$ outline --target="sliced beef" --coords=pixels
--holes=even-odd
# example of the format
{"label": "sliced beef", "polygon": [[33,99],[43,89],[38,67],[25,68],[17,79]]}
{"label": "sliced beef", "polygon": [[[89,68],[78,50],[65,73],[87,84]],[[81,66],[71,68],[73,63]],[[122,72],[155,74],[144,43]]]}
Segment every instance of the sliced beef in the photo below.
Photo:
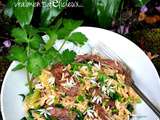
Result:
{"label": "sliced beef", "polygon": [[101,94],[101,92],[99,88],[100,87],[94,87],[89,89],[89,93],[93,96],[96,96]]}
{"label": "sliced beef", "polygon": [[85,55],[78,55],[76,58],[77,63],[78,62],[89,61],[93,60],[91,61],[99,62],[101,58],[99,56],[95,55],[83,54]]}
{"label": "sliced beef", "polygon": [[67,95],[72,96],[76,96],[78,93],[80,85],[76,80],[75,83],[76,81],[76,85],[73,87],[69,89],[66,89],[63,85],[67,80],[74,79],[74,80],[76,79],[72,76],[71,75],[67,70],[63,71],[63,66],[59,64],[57,65],[55,65],[52,70],[52,73],[55,77],[55,81],[58,86],[60,90],[62,90],[63,93],[64,91]]}
{"label": "sliced beef", "polygon": [[108,65],[108,67],[114,69],[118,70],[118,72],[123,74],[124,72],[124,70],[121,64],[118,62],[112,60],[106,59],[101,59],[101,64],[104,65]]}
{"label": "sliced beef", "polygon": [[115,101],[114,100],[110,100],[108,103],[108,105],[110,108],[114,108],[115,106]]}
{"label": "sliced beef", "polygon": [[51,70],[51,72],[55,78],[55,83],[59,85],[60,83],[61,78],[62,78],[63,69],[63,65],[61,64],[56,64],[56,66],[55,64]]}
{"label": "sliced beef", "polygon": [[95,108],[98,114],[98,115],[101,119],[102,120],[110,120],[106,112],[100,105],[96,105]]}
{"label": "sliced beef", "polygon": [[121,64],[112,60],[108,59],[104,59],[99,56],[95,55],[83,54],[85,55],[78,55],[76,58],[76,60],[77,62],[90,61],[100,62],[102,66],[103,65],[107,65],[111,68],[113,69],[117,69],[121,74],[122,72],[123,74],[124,70]]}
{"label": "sliced beef", "polygon": [[132,79],[130,71],[126,71],[124,72],[125,78],[125,84],[129,85],[130,87],[132,84],[132,82],[134,82]]}
{"label": "sliced beef", "polygon": [[68,112],[70,111],[64,108],[53,108],[50,112],[52,116],[57,118],[59,120],[74,120],[76,116],[76,113],[70,112]]}
{"label": "sliced beef", "polygon": [[76,85],[73,87],[69,89],[67,89],[62,86],[61,87],[63,91],[64,92],[69,96],[73,96],[71,97],[77,96],[79,91],[80,83],[76,82]]}

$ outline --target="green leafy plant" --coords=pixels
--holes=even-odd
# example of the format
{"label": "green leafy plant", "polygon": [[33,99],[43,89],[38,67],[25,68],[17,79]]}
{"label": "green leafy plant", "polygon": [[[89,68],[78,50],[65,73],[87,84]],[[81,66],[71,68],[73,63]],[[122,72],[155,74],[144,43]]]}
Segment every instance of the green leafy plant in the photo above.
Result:
{"label": "green leafy plant", "polygon": [[[42,5],[41,16],[40,15],[41,19],[41,26],[48,26],[54,19],[56,17],[60,14],[65,7],[66,6],[60,6],[59,2],[51,0],[42,0],[42,3],[44,3],[47,5]],[[65,2],[66,4],[68,0],[61,0],[60,2],[64,4]],[[49,4],[52,4],[52,6],[49,6]],[[59,3],[59,7],[58,5]]]}
{"label": "green leafy plant", "polygon": [[[4,12],[4,14],[10,17],[14,16],[18,21],[22,28],[23,27],[26,25],[29,25],[31,23],[36,7],[42,8],[38,11],[40,12],[35,14],[40,14],[39,18],[39,25],[42,26],[47,26],[51,24],[54,20],[63,10],[66,6],[64,5],[69,1],[68,0],[54,1],[50,0],[46,0],[38,1],[38,2],[34,0],[8,0],[7,6]],[[61,4],[65,4],[63,5]]]}
{"label": "green leafy plant", "polygon": [[[19,63],[13,70],[13,71],[18,70],[24,68],[27,70],[28,82],[28,86],[29,84],[30,91],[32,91],[32,84],[29,79],[29,72],[33,77],[37,76],[41,74],[42,69],[46,68],[51,65],[58,63],[64,64],[65,65],[73,62],[76,55],[74,51],[67,49],[62,52],[63,53],[60,52],[64,45],[66,41],[72,42],[74,44],[80,46],[84,45],[87,40],[87,39],[83,33],[77,32],[71,33],[75,28],[79,27],[82,23],[82,21],[76,21],[68,19],[60,19],[55,25],[48,28],[41,28],[37,29],[31,26],[25,26],[22,28],[14,28],[11,33],[12,37],[13,37],[16,44],[16,45],[11,47],[8,58],[11,60],[15,60],[20,62]],[[63,44],[59,47],[61,48],[55,49],[53,46],[55,43],[59,38],[64,39]],[[43,40],[47,39],[44,37],[48,37],[46,42]]]}
{"label": "green leafy plant", "polygon": [[121,0],[83,0],[84,2],[84,7],[85,5],[84,11],[85,9],[85,14],[91,18],[92,20],[92,18],[96,21],[98,22],[101,27],[105,28],[111,25],[113,19],[115,19],[117,15],[119,8],[120,8]]}
{"label": "green leafy plant", "polygon": [[133,2],[134,2],[136,7],[141,7],[147,4],[150,0],[133,0]]}
{"label": "green leafy plant", "polygon": [[[57,6],[62,4],[63,3],[67,3],[67,0],[64,0],[60,1],[60,3],[56,1],[46,0],[39,1],[41,5],[40,17],[39,24],[40,26],[36,28],[31,25],[31,23],[35,9],[36,1],[32,0],[8,0],[8,1],[6,9],[4,13],[10,17],[12,16],[17,19],[18,23],[19,23],[20,27],[13,28],[11,31],[11,35],[14,39],[15,45],[11,47],[8,57],[9,60],[15,60],[19,62],[19,63],[14,69],[13,67],[13,71],[19,70],[23,68],[25,68],[27,72],[28,85],[29,85],[30,92],[32,92],[32,83],[30,80],[30,75],[34,77],[35,77],[41,74],[42,69],[46,68],[51,65],[53,65],[57,63],[60,63],[65,65],[70,63],[75,60],[74,59],[76,55],[74,51],[67,49],[62,52],[60,52],[66,42],[67,41],[71,42],[76,45],[81,46],[87,41],[87,39],[84,34],[83,34],[79,32],[71,33],[71,32],[82,24],[82,21],[77,21],[70,19],[60,19],[52,25],[50,25],[53,22],[55,17],[57,17],[62,11],[65,7],[66,6]],[[56,49],[53,47],[55,43],[55,42],[60,39],[64,40],[60,48]],[[49,25],[51,27],[45,27]]]}
{"label": "green leafy plant", "polygon": [[9,0],[8,3],[8,9],[7,7],[8,12],[6,11],[7,12],[6,14],[8,13],[9,16],[13,15],[12,14],[13,12],[13,14],[16,18],[22,27],[25,25],[29,25],[32,19],[34,10],[34,6],[32,5],[28,5],[28,3],[33,4],[34,4],[34,0]]}

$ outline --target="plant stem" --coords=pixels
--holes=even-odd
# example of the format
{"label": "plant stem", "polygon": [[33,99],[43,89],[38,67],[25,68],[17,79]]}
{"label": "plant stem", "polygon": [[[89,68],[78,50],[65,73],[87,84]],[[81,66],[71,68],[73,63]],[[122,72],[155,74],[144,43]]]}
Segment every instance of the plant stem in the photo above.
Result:
{"label": "plant stem", "polygon": [[62,49],[66,41],[67,40],[64,40],[61,46],[58,50],[59,51]]}
{"label": "plant stem", "polygon": [[29,92],[32,93],[32,83],[30,79],[29,72],[27,70],[27,79],[29,88]]}
{"label": "plant stem", "polygon": [[[32,93],[32,80],[31,82],[28,70],[26,70],[27,72],[27,79],[29,88],[29,92]],[[27,45],[28,48],[27,49],[27,57],[29,57],[30,53],[30,44],[31,43],[27,42],[28,47]]]}

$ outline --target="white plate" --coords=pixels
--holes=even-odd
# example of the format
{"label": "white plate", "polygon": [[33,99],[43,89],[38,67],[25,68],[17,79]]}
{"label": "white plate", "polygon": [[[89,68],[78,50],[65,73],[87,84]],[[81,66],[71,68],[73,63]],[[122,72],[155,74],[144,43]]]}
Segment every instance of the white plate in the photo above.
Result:
{"label": "white plate", "polygon": [[[152,63],[142,50],[133,43],[124,37],[113,32],[98,28],[88,27],[81,27],[76,30],[76,31],[80,31],[84,33],[88,38],[89,40],[87,44],[81,49],[75,47],[71,44],[64,46],[71,48],[75,50],[80,54],[90,52],[90,47],[93,47],[101,41],[104,45],[105,44],[124,60],[128,65],[131,69],[133,73],[132,75],[137,85],[155,105],[159,108],[160,108],[160,97],[159,93],[160,89],[160,79],[156,70]],[[18,94],[26,94],[28,91],[27,87],[25,86],[26,82],[26,74],[24,70],[13,72],[11,71],[14,66],[16,66],[17,62],[13,62],[10,66],[5,76],[1,92],[1,109],[3,117],[3,120],[20,120],[24,115],[22,99]],[[156,116],[144,102],[140,103],[142,104],[137,105],[136,110],[136,115],[144,116],[146,116],[140,119],[142,120],[158,120]],[[62,42],[57,42],[56,47],[58,47],[61,43]]]}

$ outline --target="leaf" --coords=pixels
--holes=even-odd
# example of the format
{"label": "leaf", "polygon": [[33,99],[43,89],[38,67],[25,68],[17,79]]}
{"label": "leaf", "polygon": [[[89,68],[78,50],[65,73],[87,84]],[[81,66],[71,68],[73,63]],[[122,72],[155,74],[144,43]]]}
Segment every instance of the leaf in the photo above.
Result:
{"label": "leaf", "polygon": [[24,117],[19,120],[28,120],[26,119],[28,118]]}
{"label": "leaf", "polygon": [[141,7],[147,4],[150,0],[134,0],[135,6],[137,7]]}
{"label": "leaf", "polygon": [[13,14],[13,7],[11,7],[11,6],[7,4],[7,5],[4,11],[4,15],[5,15],[11,18]]}
{"label": "leaf", "polygon": [[104,85],[106,80],[107,80],[107,76],[105,74],[101,73],[99,73],[98,82],[102,85]]}
{"label": "leaf", "polygon": [[8,0],[7,4],[4,11],[4,15],[5,15],[11,18],[13,15],[13,9],[12,4],[12,0]]}
{"label": "leaf", "polygon": [[48,33],[50,39],[48,40],[45,46],[46,51],[47,50],[51,48],[51,46],[52,48],[54,44],[57,39],[57,36],[54,32],[50,31]]}
{"label": "leaf", "polygon": [[55,104],[54,107],[59,108],[64,108],[63,104]]}
{"label": "leaf", "polygon": [[98,22],[99,25],[104,28],[109,27],[111,24],[113,19],[115,19],[117,15],[121,2],[121,0],[96,0],[98,1],[92,0],[83,0],[84,6],[84,10],[88,12],[85,12],[86,16],[89,16],[91,20],[93,20],[97,22]]}
{"label": "leaf", "polygon": [[54,19],[56,17],[61,13],[65,6],[63,5],[62,7],[62,2],[63,4],[67,2],[68,0],[55,1],[51,0],[42,0],[42,4],[45,4],[42,6],[41,17],[41,25],[44,26],[48,26]]}
{"label": "leaf", "polygon": [[34,120],[34,118],[32,114],[32,110],[30,108],[27,113],[27,118],[25,119],[30,120]]}
{"label": "leaf", "polygon": [[80,32],[75,32],[71,34],[67,39],[68,41],[72,42],[76,45],[81,45],[81,46],[85,44],[86,41],[87,43],[87,39],[85,35]]}
{"label": "leaf", "polygon": [[28,35],[32,36],[38,33],[40,31],[38,30],[32,26],[30,25],[25,25],[24,28],[26,30],[27,34],[30,34]]}
{"label": "leaf", "polygon": [[60,19],[57,19],[59,20],[55,23],[54,28],[55,29],[56,29],[60,28],[61,24],[62,26],[63,20],[61,17]]}
{"label": "leaf", "polygon": [[79,109],[75,108],[71,108],[71,112],[72,111],[76,113],[76,118],[74,119],[79,120],[84,120],[84,115]]}
{"label": "leaf", "polygon": [[83,95],[80,95],[76,97],[76,102],[80,103],[84,101],[85,99]]}
{"label": "leaf", "polygon": [[130,111],[131,113],[135,110],[134,109],[133,105],[129,103],[127,106],[128,111]]}
{"label": "leaf", "polygon": [[71,51],[67,49],[64,51],[63,52],[61,55],[61,60],[64,65],[66,65],[72,63],[74,61],[76,54],[75,52],[71,50]]}
{"label": "leaf", "polygon": [[51,64],[55,64],[61,61],[60,54],[58,51],[53,48],[52,48],[48,50],[47,49],[46,54],[45,53],[43,57],[45,60],[46,66],[50,65]]}
{"label": "leaf", "polygon": [[116,108],[112,108],[111,111],[112,109],[112,114],[116,114],[120,111]]}
{"label": "leaf", "polygon": [[98,21],[100,25],[100,26],[104,27],[112,25],[111,24],[113,19],[115,19],[120,6],[121,0],[101,0],[102,2],[98,4],[97,5],[97,9]]}
{"label": "leaf", "polygon": [[25,97],[25,95],[24,94],[20,94],[18,95],[22,97],[22,101],[24,101]]}
{"label": "leaf", "polygon": [[31,73],[34,75],[32,76],[37,76],[41,74],[42,69],[47,65],[43,64],[45,63],[45,61],[41,54],[37,53],[33,53],[30,57],[29,55],[27,66],[27,70]]}
{"label": "leaf", "polygon": [[116,74],[112,75],[108,75],[108,77],[112,79],[117,80],[117,78]]}
{"label": "leaf", "polygon": [[17,19],[22,27],[25,25],[29,25],[32,19],[33,14],[34,10],[34,6],[31,4],[34,4],[34,0],[11,0],[12,2],[12,6],[14,9],[14,14]]}
{"label": "leaf", "polygon": [[122,97],[118,92],[111,92],[109,93],[110,97],[114,100],[118,100],[119,102],[122,98]]}
{"label": "leaf", "polygon": [[98,21],[96,20],[97,18],[97,14],[94,13],[97,13],[96,2],[97,4],[96,0],[83,0],[84,10],[84,14],[89,18],[91,19],[89,20],[93,20]]}
{"label": "leaf", "polygon": [[27,42],[28,41],[27,36],[27,35],[26,31],[20,28],[14,28],[11,32],[11,36],[15,38],[15,41],[19,43],[23,42]]}
{"label": "leaf", "polygon": [[39,49],[40,45],[42,42],[42,41],[41,37],[37,34],[36,34],[30,39],[29,43],[30,41],[31,48],[35,49]]}
{"label": "leaf", "polygon": [[12,71],[16,71],[24,68],[25,66],[22,64],[17,64],[19,65],[15,65],[17,66],[13,68]]}
{"label": "leaf", "polygon": [[63,19],[63,24],[65,28],[68,28],[68,30],[73,30],[80,26],[83,22],[84,21],[79,20],[67,19]]}
{"label": "leaf", "polygon": [[27,56],[25,51],[24,48],[18,46],[14,46],[10,49],[8,59],[11,60],[16,60],[20,62],[24,62],[23,63],[26,61],[27,57],[25,56]]}
{"label": "leaf", "polygon": [[63,39],[68,36],[69,36],[69,35],[71,32],[82,24],[82,21],[78,20],[67,19],[63,19],[63,27],[61,27],[61,28],[57,30],[57,34],[59,39]]}
{"label": "leaf", "polygon": [[57,31],[58,39],[63,39],[70,34],[71,31],[69,30],[66,29],[68,28],[63,28],[65,27],[58,29]]}

